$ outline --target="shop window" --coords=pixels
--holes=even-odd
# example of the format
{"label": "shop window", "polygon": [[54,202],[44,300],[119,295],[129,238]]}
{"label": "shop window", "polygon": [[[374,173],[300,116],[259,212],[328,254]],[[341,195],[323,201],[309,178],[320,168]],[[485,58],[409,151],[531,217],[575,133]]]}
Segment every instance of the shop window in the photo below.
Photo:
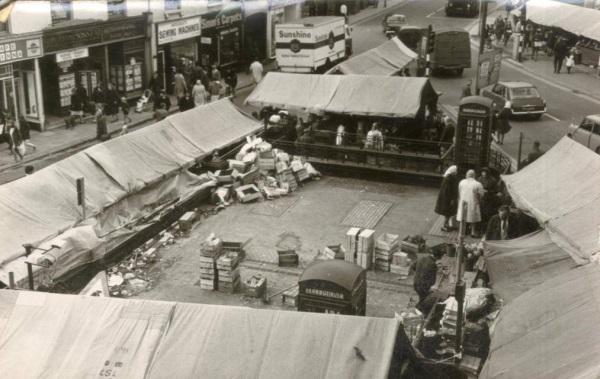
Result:
{"label": "shop window", "polygon": [[108,0],[107,3],[108,10],[108,14],[109,18],[113,18],[117,17],[126,16],[125,1],[126,0]]}
{"label": "shop window", "polygon": [[8,32],[8,30],[7,23],[3,22],[0,22],[0,33],[4,32]]}
{"label": "shop window", "polygon": [[51,3],[51,12],[52,24],[54,25],[71,19],[72,15],[71,2],[63,0],[51,0],[50,5]]}
{"label": "shop window", "polygon": [[181,10],[181,0],[166,0],[164,1],[165,11],[172,11]]}
{"label": "shop window", "polygon": [[238,60],[240,51],[239,38],[239,30],[236,28],[221,32],[219,44],[219,53],[220,51],[219,61],[220,65],[225,65],[239,61]]}

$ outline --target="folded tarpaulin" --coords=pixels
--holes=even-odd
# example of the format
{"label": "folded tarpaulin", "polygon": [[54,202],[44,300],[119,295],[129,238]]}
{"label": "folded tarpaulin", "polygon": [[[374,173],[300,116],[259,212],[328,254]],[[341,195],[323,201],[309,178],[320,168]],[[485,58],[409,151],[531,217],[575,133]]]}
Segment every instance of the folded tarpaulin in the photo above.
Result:
{"label": "folded tarpaulin", "polygon": [[359,55],[354,56],[336,66],[327,73],[334,74],[338,73],[347,75],[352,74],[390,76],[396,75],[405,68],[415,61],[418,55],[411,50],[400,41],[398,37],[395,37],[377,47]]}
{"label": "folded tarpaulin", "polygon": [[533,233],[512,240],[484,241],[484,248],[486,265],[495,293],[507,303],[529,290],[551,279],[578,266],[569,255],[554,243],[545,228]]}
{"label": "folded tarpaulin", "polygon": [[326,112],[338,114],[370,116],[379,117],[413,118],[420,114],[424,114],[426,104],[437,101],[438,96],[427,78],[407,77],[386,77],[370,75],[318,75],[279,73],[270,72],[261,82],[247,99],[246,103],[257,107],[272,106],[280,108],[319,114]]}
{"label": "folded tarpaulin", "polygon": [[548,379],[579,378],[597,378],[600,374],[600,366],[597,361],[600,351],[600,333],[597,328],[600,323],[600,267],[596,265],[589,265],[571,270],[540,285],[519,296],[501,310],[492,333],[489,356],[478,379],[507,378],[533,378]]}
{"label": "folded tarpaulin", "polygon": [[559,28],[576,35],[586,37],[600,42],[600,10],[592,9],[563,3],[558,1],[538,0],[531,0],[527,2],[527,12],[526,10],[527,19],[532,21],[537,24],[546,26]]}
{"label": "folded tarpaulin", "polygon": [[566,136],[540,158],[515,174],[502,177],[515,204],[522,210],[536,218],[548,231],[552,240],[564,250],[569,253],[578,264],[587,264],[598,251],[598,225],[600,225],[600,156]]}

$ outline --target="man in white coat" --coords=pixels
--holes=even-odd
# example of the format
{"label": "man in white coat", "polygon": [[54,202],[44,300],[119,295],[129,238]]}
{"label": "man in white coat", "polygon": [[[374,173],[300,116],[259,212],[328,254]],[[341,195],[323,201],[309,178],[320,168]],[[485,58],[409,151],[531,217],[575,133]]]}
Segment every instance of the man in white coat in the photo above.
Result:
{"label": "man in white coat", "polygon": [[[464,219],[466,223],[471,225],[471,237],[476,238],[481,238],[477,231],[477,224],[481,221],[480,202],[484,194],[484,190],[482,184],[477,181],[476,182],[474,170],[469,170],[466,174],[466,178],[459,183],[459,205],[456,219],[460,222]],[[467,205],[466,213],[463,216],[463,203],[464,201]],[[467,232],[465,229],[465,235]]]}
{"label": "man in white coat", "polygon": [[255,86],[256,85],[262,80],[263,74],[263,68],[262,64],[257,60],[259,59],[255,57],[254,61],[250,66],[249,70],[252,75]]}

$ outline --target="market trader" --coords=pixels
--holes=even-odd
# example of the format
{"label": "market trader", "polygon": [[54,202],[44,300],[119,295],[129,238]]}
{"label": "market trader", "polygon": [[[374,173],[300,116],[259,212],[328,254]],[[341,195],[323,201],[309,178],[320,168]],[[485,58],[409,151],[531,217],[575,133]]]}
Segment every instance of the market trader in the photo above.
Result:
{"label": "market trader", "polygon": [[444,253],[444,250],[435,250],[427,256],[419,258],[416,264],[414,276],[413,286],[419,297],[419,302],[416,307],[424,311],[425,314],[428,310],[423,309],[423,304],[431,292],[431,287],[436,283],[438,266],[437,261],[441,259]]}

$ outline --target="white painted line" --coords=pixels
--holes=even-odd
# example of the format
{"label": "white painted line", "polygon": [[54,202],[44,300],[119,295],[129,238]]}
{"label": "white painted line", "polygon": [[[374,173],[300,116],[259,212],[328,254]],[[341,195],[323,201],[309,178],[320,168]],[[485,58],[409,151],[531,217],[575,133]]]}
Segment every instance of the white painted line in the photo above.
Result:
{"label": "white painted line", "polygon": [[435,13],[440,12],[440,11],[445,9],[445,7],[442,7],[437,10],[433,12],[426,16],[426,18],[431,18],[429,17],[435,14]]}
{"label": "white painted line", "polygon": [[550,115],[550,114],[545,113],[542,115],[544,115],[558,122],[562,121],[561,120],[555,117]]}

